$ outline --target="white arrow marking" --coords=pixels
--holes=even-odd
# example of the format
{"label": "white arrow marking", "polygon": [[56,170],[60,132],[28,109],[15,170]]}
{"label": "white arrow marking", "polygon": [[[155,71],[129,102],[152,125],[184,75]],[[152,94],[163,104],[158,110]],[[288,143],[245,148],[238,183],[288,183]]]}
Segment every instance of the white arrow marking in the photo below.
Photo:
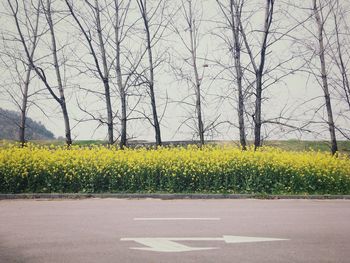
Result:
{"label": "white arrow marking", "polygon": [[191,247],[175,242],[176,241],[223,241],[227,243],[243,243],[256,242],[279,241],[289,240],[287,239],[270,238],[260,237],[233,236],[223,236],[222,238],[202,237],[183,237],[185,238],[178,237],[156,238],[121,238],[121,241],[134,241],[147,247],[130,247],[130,249],[134,249],[150,251],[161,252],[182,252],[202,250],[217,249],[216,247]]}
{"label": "white arrow marking", "polygon": [[260,237],[255,237],[237,236],[223,236],[223,240],[227,243],[243,243],[256,242],[260,242],[277,241],[285,241],[289,239],[270,238]]}
{"label": "white arrow marking", "polygon": [[203,248],[195,247],[197,248],[187,246],[173,241],[165,238],[138,238],[136,239],[122,239],[122,241],[127,241],[132,240],[143,245],[148,246],[146,247],[131,247],[131,249],[135,249],[142,250],[160,252],[183,252],[201,250],[214,249],[216,248],[212,248],[208,247]]}

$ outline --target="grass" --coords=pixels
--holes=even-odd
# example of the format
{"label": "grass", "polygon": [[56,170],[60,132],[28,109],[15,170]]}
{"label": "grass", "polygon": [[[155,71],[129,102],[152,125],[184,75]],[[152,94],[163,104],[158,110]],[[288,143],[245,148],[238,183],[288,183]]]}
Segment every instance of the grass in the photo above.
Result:
{"label": "grass", "polygon": [[[330,151],[330,143],[327,141],[306,141],[294,139],[289,140],[273,140],[265,141],[263,145],[279,148],[288,151],[319,151],[326,152]],[[82,146],[101,145],[107,145],[107,141],[99,140],[74,140],[74,145]],[[65,145],[65,141],[61,140],[35,140],[30,142],[37,145],[41,145],[48,146],[48,145],[61,146]],[[344,153],[350,155],[350,141],[338,141],[339,152]],[[239,145],[239,141],[208,141],[207,144],[216,144],[235,145]],[[180,145],[195,144],[195,141],[178,141],[174,142],[164,142],[165,145]],[[130,143],[131,147],[139,145],[154,145],[151,143],[134,141]],[[10,143],[15,143],[15,141],[4,140],[0,140],[0,147],[4,147],[6,145]],[[251,141],[247,143],[252,146],[253,142]]]}
{"label": "grass", "polygon": [[[330,151],[330,142],[326,141],[310,141],[292,140],[280,141],[270,140],[272,141],[267,141],[266,140],[265,145],[274,147],[289,151],[306,151],[310,150],[319,151]],[[350,141],[338,141],[338,144],[339,152],[350,154]]]}
{"label": "grass", "polygon": [[[32,141],[27,141],[36,145],[51,146],[49,145],[59,146],[63,146],[65,145],[65,141],[63,140],[30,140]],[[97,140],[77,140],[72,143],[75,145],[81,146],[100,145],[107,145],[107,141]],[[0,147],[3,147],[9,144],[13,144],[17,142],[16,141],[10,140],[0,140]]]}

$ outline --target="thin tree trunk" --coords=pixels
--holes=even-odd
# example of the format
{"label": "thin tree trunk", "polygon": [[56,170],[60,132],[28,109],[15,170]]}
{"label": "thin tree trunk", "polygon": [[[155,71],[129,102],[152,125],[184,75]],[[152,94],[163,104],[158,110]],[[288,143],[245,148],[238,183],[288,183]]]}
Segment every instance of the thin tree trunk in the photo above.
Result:
{"label": "thin tree trunk", "polygon": [[156,145],[161,145],[162,141],[161,140],[161,135],[160,128],[157,111],[156,104],[156,100],[154,90],[154,69],[152,53],[150,36],[148,26],[147,27],[147,45],[149,60],[150,69],[149,70],[150,75],[149,86],[150,91],[151,103],[153,118],[153,124],[155,131]]}
{"label": "thin tree trunk", "polygon": [[122,113],[121,120],[121,136],[120,147],[123,149],[127,144],[127,120],[126,101],[126,96],[125,92],[124,87],[123,88],[121,91],[120,100],[121,98],[121,115]]}
{"label": "thin tree trunk", "polygon": [[[30,78],[32,69],[33,69],[31,64],[30,61],[33,60],[34,54],[36,48],[38,36],[38,28],[40,15],[39,11],[37,11],[35,25],[33,35],[32,48],[30,53],[30,57],[27,69],[26,74],[22,96],[21,116],[20,122],[19,133],[19,140],[23,148],[24,147],[25,141],[26,120],[27,118],[26,113],[27,115],[28,94],[30,82]],[[38,2],[37,10],[39,10],[40,4],[40,2]]]}
{"label": "thin tree trunk", "polygon": [[272,21],[273,16],[274,0],[266,0],[265,15],[264,23],[263,36],[262,44],[260,50],[260,62],[259,67],[255,70],[256,80],[256,93],[254,121],[254,145],[256,149],[262,145],[261,140],[261,133],[262,121],[261,117],[262,113],[262,97],[263,87],[262,83],[265,63],[266,57],[267,43],[267,39],[270,32],[270,28]]}
{"label": "thin tree trunk", "polygon": [[154,68],[152,51],[150,31],[148,21],[146,5],[146,1],[143,2],[145,3],[141,3],[143,7],[142,14],[142,16],[144,23],[146,34],[147,47],[149,63],[149,71],[150,77],[148,82],[150,94],[152,111],[153,119],[153,125],[155,130],[155,134],[156,144],[158,146],[162,144],[161,137],[160,125],[159,123],[156,105],[156,100],[154,90]]}
{"label": "thin tree trunk", "polygon": [[98,0],[95,0],[96,18],[96,24],[99,43],[99,45],[101,53],[102,62],[104,74],[103,81],[105,91],[105,95],[107,112],[107,116],[108,136],[108,140],[109,144],[113,144],[114,142],[113,129],[113,114],[111,102],[110,92],[109,79],[109,75],[107,63],[106,53],[104,45],[104,43],[102,35],[102,30],[100,16],[100,12],[98,2]]}
{"label": "thin tree trunk", "polygon": [[255,104],[254,123],[254,143],[255,149],[262,146],[261,141],[261,128],[262,124],[261,119],[261,115],[262,95],[262,76],[258,73],[256,76],[256,92],[255,96],[256,96]]}
{"label": "thin tree trunk", "polygon": [[331,151],[334,155],[338,150],[336,137],[335,130],[335,125],[334,123],[332,109],[330,95],[328,86],[328,82],[326,69],[325,52],[323,36],[323,22],[321,19],[317,3],[317,0],[313,0],[313,9],[318,29],[318,34],[319,54],[318,54],[320,61],[321,66],[321,70],[322,86],[324,94],[326,107],[328,118],[328,124],[331,140]]}
{"label": "thin tree trunk", "polygon": [[246,137],[245,133],[244,112],[244,101],[242,83],[242,79],[243,75],[241,63],[241,46],[239,38],[239,22],[241,18],[240,13],[239,6],[236,4],[234,4],[234,0],[230,0],[230,4],[231,22],[232,23],[231,28],[233,36],[234,48],[233,47],[234,54],[234,58],[236,74],[236,78],[238,91],[238,115],[239,125],[240,143],[243,150],[246,150]]}
{"label": "thin tree trunk", "polygon": [[64,90],[58,61],[57,52],[57,48],[55,35],[52,17],[51,12],[51,0],[47,0],[47,11],[46,9],[47,14],[46,14],[51,36],[52,47],[51,48],[53,56],[54,64],[57,80],[59,93],[60,103],[64,120],[66,141],[67,145],[71,145],[72,144],[71,133],[69,117],[65,99]]}
{"label": "thin tree trunk", "polygon": [[202,117],[201,100],[201,85],[198,72],[196,51],[197,47],[195,30],[196,30],[195,23],[193,18],[192,7],[192,2],[188,0],[189,8],[189,16],[188,20],[190,40],[191,44],[191,50],[192,64],[194,72],[195,80],[196,105],[197,119],[198,125],[198,129],[200,140],[200,146],[203,146],[205,142],[204,141],[204,130]]}
{"label": "thin tree trunk", "polygon": [[121,103],[121,133],[120,148],[122,149],[126,146],[127,140],[127,121],[126,100],[126,93],[125,88],[123,84],[121,68],[120,55],[121,52],[120,47],[120,41],[119,37],[120,33],[119,34],[120,29],[119,22],[119,0],[114,0],[115,6],[115,12],[116,18],[115,31],[116,53],[116,67],[117,85],[119,90]]}
{"label": "thin tree trunk", "polygon": [[[201,94],[200,85],[198,81],[197,80],[196,87],[196,109],[197,113],[198,125],[200,141],[200,146],[202,146],[205,144],[204,137],[204,130],[202,118],[201,100]],[[197,72],[196,74],[198,74]]]}
{"label": "thin tree trunk", "polygon": [[25,143],[25,138],[26,118],[27,107],[28,97],[28,93],[30,78],[32,68],[29,64],[27,71],[25,79],[24,86],[22,101],[21,114],[20,124],[19,131],[19,140],[22,146],[23,147]]}

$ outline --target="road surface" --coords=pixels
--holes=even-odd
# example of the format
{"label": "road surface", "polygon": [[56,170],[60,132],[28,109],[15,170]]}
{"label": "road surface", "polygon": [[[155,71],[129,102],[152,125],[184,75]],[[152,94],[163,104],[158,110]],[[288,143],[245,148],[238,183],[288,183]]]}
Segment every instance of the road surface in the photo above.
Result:
{"label": "road surface", "polygon": [[165,262],[213,262],[217,263],[252,262],[318,262],[350,262],[350,200],[165,200],[145,199],[137,200],[115,199],[87,199],[83,200],[0,200],[0,263],[24,262],[47,263],[63,262],[67,263],[92,262],[119,262],[123,263],[136,262],[156,263]]}

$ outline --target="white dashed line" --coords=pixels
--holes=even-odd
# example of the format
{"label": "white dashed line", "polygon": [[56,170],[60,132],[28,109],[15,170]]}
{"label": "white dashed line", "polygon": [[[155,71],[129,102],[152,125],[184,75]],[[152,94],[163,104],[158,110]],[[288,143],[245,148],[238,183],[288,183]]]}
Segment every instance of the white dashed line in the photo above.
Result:
{"label": "white dashed line", "polygon": [[217,221],[222,219],[220,218],[134,218],[135,221],[168,221],[185,220],[191,220],[208,221]]}

